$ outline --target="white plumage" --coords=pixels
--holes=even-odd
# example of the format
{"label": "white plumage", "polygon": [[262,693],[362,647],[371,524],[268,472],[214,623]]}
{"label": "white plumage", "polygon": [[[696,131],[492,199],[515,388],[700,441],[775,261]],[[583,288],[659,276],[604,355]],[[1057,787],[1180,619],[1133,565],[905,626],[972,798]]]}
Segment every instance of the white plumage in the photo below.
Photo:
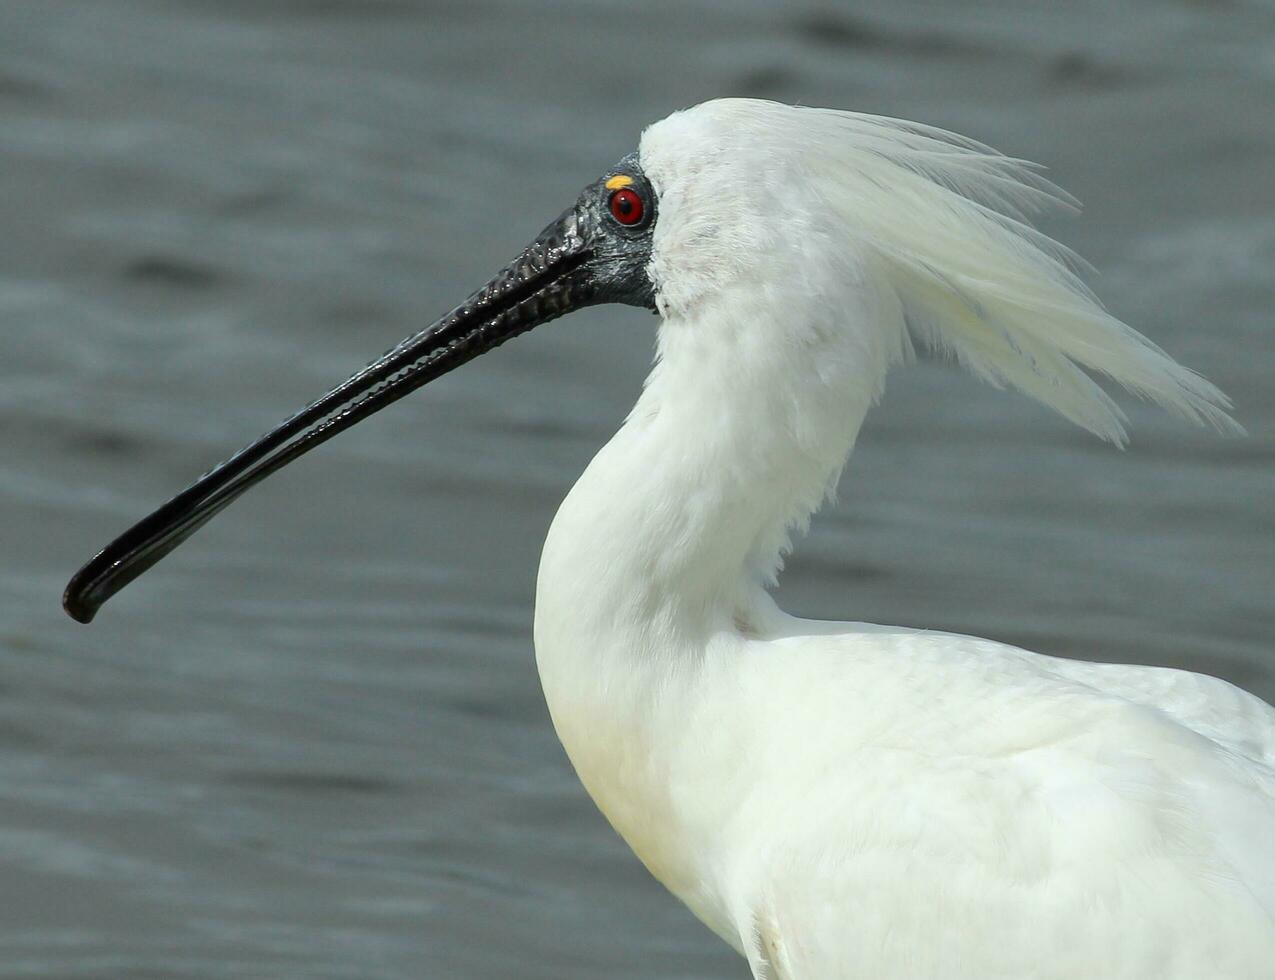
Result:
{"label": "white plumage", "polygon": [[1026,213],[1061,196],[1028,165],[931,127],[850,113],[727,99],[675,114],[645,131],[639,158],[660,199],[650,271],[661,316],[657,363],[632,414],[567,497],[549,533],[540,569],[535,626],[537,658],[554,723],[589,793],[648,868],[767,980],[1058,978],[1273,978],[1275,973],[1275,710],[1221,680],[1174,670],[1065,661],[974,638],[887,627],[799,620],[782,613],[767,594],[790,538],[834,486],[867,411],[915,340],[949,352],[984,380],[1017,388],[1108,440],[1123,440],[1122,414],[1087,369],[1193,420],[1232,430],[1222,393],[1104,311],[1070,269],[1066,251],[1022,222]]}

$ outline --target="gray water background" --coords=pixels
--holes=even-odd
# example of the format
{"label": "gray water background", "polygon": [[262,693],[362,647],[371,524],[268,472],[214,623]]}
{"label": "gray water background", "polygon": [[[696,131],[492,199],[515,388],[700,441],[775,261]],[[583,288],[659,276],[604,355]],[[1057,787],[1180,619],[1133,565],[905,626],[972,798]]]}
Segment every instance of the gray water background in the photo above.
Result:
{"label": "gray water background", "polygon": [[840,491],[788,564],[781,601],[793,613],[967,631],[1066,656],[1187,666],[1223,676],[1275,700],[1272,600],[1275,342],[1275,8],[1269,2],[865,3],[849,7],[743,2],[410,2],[406,0],[2,0],[0,21],[0,976],[63,978],[744,978],[745,967],[642,872],[581,791],[552,733],[535,674],[529,632],[538,549],[558,501],[631,404],[649,361],[655,320],[636,310],[599,308],[550,325],[445,378],[270,479],[113,602],[86,629],[57,608],[65,578],[105,542],[215,462],[467,294],[636,141],[642,126],[676,108],[727,93],[870,110],[944,125],[1037,161],[1087,205],[1085,216],[1045,222],[1103,270],[1094,285],[1113,310],[1232,394],[1249,438],[1223,441],[1130,403],[1135,441],[1121,454],[1026,403],[932,362],[898,373],[866,429]]}

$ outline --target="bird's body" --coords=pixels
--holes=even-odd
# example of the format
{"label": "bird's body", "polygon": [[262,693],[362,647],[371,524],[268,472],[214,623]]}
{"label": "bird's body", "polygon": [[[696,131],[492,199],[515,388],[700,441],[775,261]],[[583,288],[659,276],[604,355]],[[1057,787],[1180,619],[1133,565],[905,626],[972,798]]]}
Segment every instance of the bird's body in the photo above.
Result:
{"label": "bird's body", "polygon": [[1027,165],[951,134],[894,119],[725,99],[676,114],[646,130],[638,153],[620,161],[484,289],[214,470],[116,540],[72,578],[63,602],[80,621],[263,476],[366,415],[509,337],[583,305],[620,301],[659,312],[658,361],[632,414],[567,497],[546,540],[537,587],[535,646],[548,707],[566,750],[591,796],[653,874],[749,961],[757,980],[1269,980],[1275,976],[1275,710],[1221,680],[1177,671],[1058,660],[971,637],[896,628],[793,620],[769,596],[788,541],[834,488],[867,412],[916,342],[949,353],[983,380],[1017,389],[1113,443],[1124,439],[1121,411],[1086,371],[1096,372],[1188,419],[1234,429],[1223,394],[1106,312],[1067,265],[1069,253],[1025,224],[1024,215],[1059,195]]}
{"label": "bird's body", "polygon": [[1269,978],[1275,959],[1275,845],[1268,830],[1275,819],[1275,718],[1267,705],[1220,680],[1168,669],[1076,664],[968,637],[859,625],[779,620],[777,634],[762,640],[726,630],[689,655],[673,681],[641,667],[627,680],[613,675],[587,711],[546,689],[563,740],[589,792],[649,870],[769,980],[888,978],[1200,978]]}
{"label": "bird's body", "polygon": [[[666,537],[659,533],[661,466],[673,466],[652,420],[636,414],[567,498],[546,544],[537,599],[536,646],[547,700],[562,742],[591,796],[650,871],[769,980],[1041,978],[1270,978],[1275,951],[1275,709],[1220,679],[1163,668],[1095,664],[1047,657],[972,637],[859,624],[811,622],[788,617],[744,576],[724,593],[694,552],[671,504]],[[718,488],[704,487],[707,507],[729,498]],[[708,523],[706,545],[730,529]],[[686,591],[664,577],[692,576]]]}

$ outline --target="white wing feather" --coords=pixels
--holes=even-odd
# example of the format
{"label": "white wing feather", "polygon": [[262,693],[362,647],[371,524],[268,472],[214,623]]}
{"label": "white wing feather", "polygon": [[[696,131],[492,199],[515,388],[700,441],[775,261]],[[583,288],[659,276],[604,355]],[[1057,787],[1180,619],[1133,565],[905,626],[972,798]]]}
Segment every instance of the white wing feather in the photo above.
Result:
{"label": "white wing feather", "polygon": [[[735,884],[742,934],[779,951],[788,966],[771,969],[785,980],[849,980],[864,977],[971,979],[991,974],[1066,980],[1079,976],[1269,980],[1275,951],[1275,772],[1268,764],[1275,741],[1275,709],[1220,680],[1173,670],[1069,662],[970,637],[846,625],[846,633],[823,635],[829,624],[794,624],[791,637],[756,643],[744,660],[743,704],[755,735],[745,750],[766,769],[751,776],[766,792],[740,808],[739,838],[726,828],[731,864],[747,868]],[[872,691],[850,714],[842,700],[848,691]],[[800,703],[800,717],[784,709]]]}

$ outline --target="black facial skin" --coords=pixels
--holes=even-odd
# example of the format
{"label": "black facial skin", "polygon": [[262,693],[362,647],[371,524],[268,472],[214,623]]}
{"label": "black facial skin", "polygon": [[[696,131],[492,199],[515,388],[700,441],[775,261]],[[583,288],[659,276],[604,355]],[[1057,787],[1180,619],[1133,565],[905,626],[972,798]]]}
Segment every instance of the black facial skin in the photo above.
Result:
{"label": "black facial skin", "polygon": [[[421,332],[411,336],[309,406],[204,475],[198,481],[118,537],[73,576],[64,592],[63,607],[77,621],[88,624],[104,602],[183,542],[252,485],[349,426],[508,339],[579,308],[604,303],[620,303],[655,310],[655,292],[647,271],[657,210],[656,194],[638,165],[637,154],[630,154],[582,193],[575,205],[550,224],[517,258],[459,306]],[[632,178],[627,187],[643,200],[643,219],[626,227],[611,215],[606,181],[617,174]]]}
{"label": "black facial skin", "polygon": [[[642,307],[655,311],[655,294],[647,269],[651,256],[652,232],[656,219],[657,197],[638,164],[637,153],[625,157],[606,175],[583,191],[573,210],[585,224],[594,229],[592,246],[593,259],[590,263],[591,284],[597,295],[595,303],[617,303]],[[637,225],[622,225],[611,216],[609,203],[612,192],[604,186],[615,175],[628,175],[633,181],[625,187],[639,195],[644,205],[643,218]]]}

